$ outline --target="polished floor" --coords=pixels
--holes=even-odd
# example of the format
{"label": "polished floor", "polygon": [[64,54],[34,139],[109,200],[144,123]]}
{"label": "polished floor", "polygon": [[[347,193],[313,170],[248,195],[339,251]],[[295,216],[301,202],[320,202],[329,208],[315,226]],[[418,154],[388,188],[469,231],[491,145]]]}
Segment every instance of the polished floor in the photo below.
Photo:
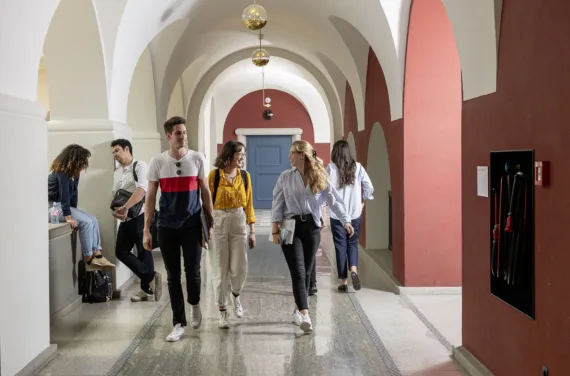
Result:
{"label": "polished floor", "polygon": [[[315,333],[307,336],[291,322],[293,302],[289,272],[279,247],[268,242],[269,226],[258,226],[258,247],[249,252],[249,272],[245,290],[241,296],[246,314],[242,320],[230,315],[231,329],[223,330],[218,328],[218,313],[208,278],[206,257],[203,259],[202,274],[202,326],[197,330],[188,327],[182,341],[170,344],[164,340],[172,328],[171,321],[172,316],[166,288],[161,302],[130,303],[129,295],[136,292],[136,283],[126,290],[121,300],[103,304],[83,304],[52,325],[52,341],[58,344],[58,356],[41,371],[41,375],[270,375],[416,375],[435,375],[454,376],[462,374],[450,360],[447,349],[431,335],[426,337],[426,326],[421,335],[434,350],[427,352],[417,349],[393,352],[395,344],[415,344],[408,329],[410,325],[423,326],[420,320],[410,321],[414,314],[400,303],[402,299],[386,292],[364,289],[358,293],[337,293],[336,288],[337,280],[326,253],[320,250],[318,256],[318,294],[310,299],[310,307]],[[264,222],[268,214],[260,211],[258,223]],[[163,270],[160,254],[156,254],[157,268]],[[385,304],[377,304],[380,299],[385,299]]]}

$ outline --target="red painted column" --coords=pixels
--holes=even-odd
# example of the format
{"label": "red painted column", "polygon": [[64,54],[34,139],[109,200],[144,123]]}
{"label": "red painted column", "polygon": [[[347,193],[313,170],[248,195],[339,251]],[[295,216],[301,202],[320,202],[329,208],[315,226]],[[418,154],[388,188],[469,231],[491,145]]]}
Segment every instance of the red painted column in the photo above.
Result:
{"label": "red painted column", "polygon": [[399,279],[406,286],[461,286],[461,117],[462,93],[460,63],[452,28],[441,0],[416,0],[412,2],[407,47],[404,95],[404,222],[405,251],[404,276]]}

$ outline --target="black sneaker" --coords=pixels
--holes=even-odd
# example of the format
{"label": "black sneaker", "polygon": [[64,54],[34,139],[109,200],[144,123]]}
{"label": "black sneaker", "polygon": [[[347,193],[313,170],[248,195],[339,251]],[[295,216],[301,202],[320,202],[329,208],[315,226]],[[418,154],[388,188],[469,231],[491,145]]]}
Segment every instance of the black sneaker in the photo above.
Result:
{"label": "black sneaker", "polygon": [[309,291],[309,295],[311,296],[312,295],[316,295],[318,291],[317,287],[311,287]]}
{"label": "black sneaker", "polygon": [[358,291],[359,290],[361,289],[361,283],[359,278],[356,272],[351,272],[351,277],[354,290]]}
{"label": "black sneaker", "polygon": [[338,287],[338,291],[341,292],[347,292],[348,290],[348,286],[345,284],[340,284]]}

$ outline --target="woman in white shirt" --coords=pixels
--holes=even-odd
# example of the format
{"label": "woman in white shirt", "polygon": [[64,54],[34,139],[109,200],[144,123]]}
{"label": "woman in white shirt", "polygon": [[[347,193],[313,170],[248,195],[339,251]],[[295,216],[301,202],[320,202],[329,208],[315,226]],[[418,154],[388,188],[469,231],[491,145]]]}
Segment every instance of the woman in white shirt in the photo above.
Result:
{"label": "woman in white shirt", "polygon": [[358,249],[362,210],[364,206],[364,200],[373,200],[373,187],[369,177],[362,165],[353,159],[347,141],[342,140],[335,142],[331,155],[331,163],[327,166],[327,171],[332,181],[333,185],[339,192],[345,205],[347,213],[351,218],[355,236],[348,236],[344,225],[337,217],[334,212],[330,212],[330,222],[336,254],[338,277],[342,282],[338,287],[338,291],[347,291],[348,286],[347,277],[347,260],[351,275],[352,284],[355,290],[360,290],[361,284],[357,273],[358,261]]}

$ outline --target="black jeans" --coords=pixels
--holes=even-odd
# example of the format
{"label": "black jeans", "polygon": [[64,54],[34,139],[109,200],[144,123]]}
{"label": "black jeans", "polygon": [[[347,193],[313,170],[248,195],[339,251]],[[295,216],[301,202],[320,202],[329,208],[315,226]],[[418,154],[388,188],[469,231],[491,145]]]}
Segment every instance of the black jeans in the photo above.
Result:
{"label": "black jeans", "polygon": [[292,286],[295,302],[299,310],[308,309],[308,293],[311,276],[315,261],[315,257],[320,243],[321,235],[320,228],[316,226],[310,214],[305,222],[297,218],[295,225],[295,232],[292,244],[281,246],[290,271],[292,282]]}
{"label": "black jeans", "polygon": [[333,240],[335,246],[337,266],[338,276],[339,279],[347,279],[347,257],[348,259],[348,266],[350,267],[354,266],[358,267],[358,245],[361,222],[361,217],[351,221],[354,231],[354,235],[350,238],[341,221],[331,218],[330,221]]}
{"label": "black jeans", "polygon": [[[141,279],[141,289],[149,294],[150,290],[150,283],[153,279],[155,275],[154,262],[152,252],[145,250],[143,245],[144,213],[136,218],[126,222],[122,222],[119,226],[115,249],[115,256],[135,274]],[[137,257],[132,253],[132,249],[136,244],[137,250]]]}
{"label": "black jeans", "polygon": [[180,324],[187,327],[184,298],[181,282],[181,247],[184,260],[184,269],[186,277],[186,283],[188,303],[192,305],[196,305],[200,302],[201,278],[202,230],[202,226],[194,226],[194,227],[178,229],[158,228],[158,238],[167,274],[168,289],[173,313],[173,325]]}
{"label": "black jeans", "polygon": [[312,270],[310,278],[309,288],[312,289],[312,288],[316,288],[316,266],[317,268],[316,261],[316,257],[314,263]]}

